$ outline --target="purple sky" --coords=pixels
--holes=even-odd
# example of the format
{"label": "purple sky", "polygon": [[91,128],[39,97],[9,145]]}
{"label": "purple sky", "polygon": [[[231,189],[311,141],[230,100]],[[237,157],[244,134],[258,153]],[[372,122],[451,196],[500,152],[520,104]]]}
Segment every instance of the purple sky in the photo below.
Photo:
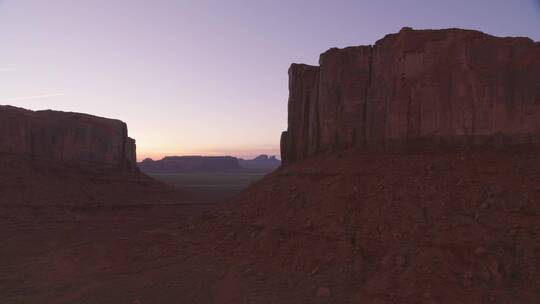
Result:
{"label": "purple sky", "polygon": [[372,43],[388,33],[397,32],[403,25],[418,28],[439,28],[456,27],[477,29],[498,36],[527,36],[540,41],[540,0],[467,0],[461,1],[423,0],[324,1],[308,0],[259,1],[147,0],[0,0],[0,104],[8,104],[33,109],[52,109],[81,112],[120,119],[128,123],[130,135],[137,140],[139,157],[189,154],[251,156],[260,153],[278,154],[280,132],[286,128],[287,70],[291,62],[316,64],[320,53],[329,48]]}

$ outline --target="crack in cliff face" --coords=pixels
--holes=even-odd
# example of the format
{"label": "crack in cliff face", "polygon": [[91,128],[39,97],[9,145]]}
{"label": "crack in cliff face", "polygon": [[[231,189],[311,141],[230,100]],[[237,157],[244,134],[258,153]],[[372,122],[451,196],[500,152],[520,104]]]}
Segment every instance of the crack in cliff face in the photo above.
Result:
{"label": "crack in cliff face", "polygon": [[368,81],[367,85],[365,89],[364,98],[363,111],[362,109],[363,114],[362,135],[362,145],[365,149],[368,145],[367,134],[367,123],[368,125],[367,119],[368,115],[367,115],[369,99],[369,91],[372,83],[373,75],[373,60],[374,46],[369,46],[368,51]]}
{"label": "crack in cliff face", "polygon": [[304,146],[300,148],[302,148],[302,154],[304,154],[300,157],[307,157],[309,154],[310,138],[309,134],[310,134],[310,107],[311,99],[310,101],[309,91],[308,93],[304,98],[304,107],[303,120],[304,118],[303,125],[303,132],[301,133],[305,134],[305,138],[303,138],[303,142]]}
{"label": "crack in cliff face", "polygon": [[122,126],[122,143],[121,148],[120,163],[121,169],[126,166],[128,166],[127,152],[126,150],[128,142],[127,131],[127,126],[128,125],[124,124]]}
{"label": "crack in cliff face", "polygon": [[[317,92],[316,97],[317,97],[314,103],[313,111],[314,121],[313,123],[314,127],[311,132],[312,132],[312,147],[310,153],[309,151],[309,156],[311,156],[317,153],[319,149],[320,139],[319,140],[320,134],[320,130],[321,126],[320,124],[319,103],[320,87],[321,86],[317,85],[316,92]],[[320,68],[317,72],[316,79],[316,83],[320,83]]]}

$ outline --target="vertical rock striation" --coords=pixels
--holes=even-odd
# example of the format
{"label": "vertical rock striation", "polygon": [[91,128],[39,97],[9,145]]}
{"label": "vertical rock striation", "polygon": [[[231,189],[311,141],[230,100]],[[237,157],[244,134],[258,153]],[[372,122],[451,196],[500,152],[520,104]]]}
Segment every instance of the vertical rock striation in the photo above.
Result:
{"label": "vertical rock striation", "polygon": [[22,157],[36,161],[57,162],[78,166],[103,167],[121,170],[136,170],[136,150],[135,141],[128,137],[127,124],[118,120],[108,119],[84,114],[53,111],[31,111],[9,106],[0,106],[0,154],[18,157]]}
{"label": "vertical rock striation", "polygon": [[319,77],[320,73],[318,67],[306,65],[293,64],[289,70],[289,90],[290,94],[288,106],[288,130],[282,134],[281,145],[281,155],[290,157],[290,161],[306,158],[317,151],[319,135],[319,130],[318,126],[319,122],[319,111],[317,107]]}
{"label": "vertical rock striation", "polygon": [[436,30],[415,30],[404,27],[399,33],[388,35],[371,46],[363,46],[329,50],[321,55],[319,67],[293,64],[289,70],[288,130],[282,134],[281,151],[283,163],[295,162],[322,151],[351,148],[390,151],[459,148],[479,146],[508,146],[520,144],[540,144],[540,44],[527,38],[498,38],[477,31],[456,29]]}

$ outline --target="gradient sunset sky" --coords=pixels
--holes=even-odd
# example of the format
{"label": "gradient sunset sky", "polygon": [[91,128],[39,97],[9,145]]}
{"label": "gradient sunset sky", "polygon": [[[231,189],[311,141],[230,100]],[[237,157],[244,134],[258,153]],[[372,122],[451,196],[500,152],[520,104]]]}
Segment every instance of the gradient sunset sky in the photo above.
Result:
{"label": "gradient sunset sky", "polygon": [[310,0],[255,1],[153,0],[0,0],[0,104],[8,104],[35,110],[48,109],[81,112],[123,120],[128,123],[130,136],[137,140],[139,158],[194,154],[251,157],[261,153],[279,154],[279,139],[281,131],[286,129],[288,85],[287,70],[292,62],[317,64],[319,54],[329,48],[373,43],[388,33],[397,32],[403,25],[419,29],[457,27],[475,29],[499,36],[527,36],[540,41],[540,0],[465,0],[461,1],[423,0],[324,1]]}

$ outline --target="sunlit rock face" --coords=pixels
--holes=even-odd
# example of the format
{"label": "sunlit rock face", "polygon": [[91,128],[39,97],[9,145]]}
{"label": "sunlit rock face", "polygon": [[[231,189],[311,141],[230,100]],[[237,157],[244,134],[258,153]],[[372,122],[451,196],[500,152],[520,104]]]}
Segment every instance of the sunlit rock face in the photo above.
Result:
{"label": "sunlit rock face", "polygon": [[471,147],[502,147],[523,144],[540,145],[540,44],[527,38],[498,38],[477,31],[456,29],[436,30],[415,30],[404,27],[399,33],[388,35],[371,46],[363,46],[329,50],[320,56],[320,67],[294,64],[289,68],[289,114],[287,131],[282,134],[281,153],[285,164],[306,158],[321,151],[352,148],[380,151],[430,150]]}
{"label": "sunlit rock face", "polygon": [[31,111],[9,106],[0,106],[0,154],[25,158],[36,161],[55,162],[82,167],[99,167],[123,170],[136,170],[136,152],[135,141],[128,137],[126,124],[118,120],[108,119],[85,114],[51,111]]}

